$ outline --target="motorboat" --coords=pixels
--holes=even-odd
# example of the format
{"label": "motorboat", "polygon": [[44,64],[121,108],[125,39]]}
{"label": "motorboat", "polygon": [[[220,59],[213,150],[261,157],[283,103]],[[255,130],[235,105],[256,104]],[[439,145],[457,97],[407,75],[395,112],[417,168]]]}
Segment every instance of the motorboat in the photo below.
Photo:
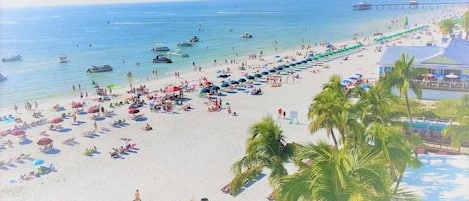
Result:
{"label": "motorboat", "polygon": [[60,55],[59,59],[59,63],[68,63],[69,60],[68,59],[66,55],[65,54],[61,54],[63,55]]}
{"label": "motorboat", "polygon": [[180,42],[176,45],[179,47],[188,47],[192,46],[192,43],[184,41]]}
{"label": "motorboat", "polygon": [[353,6],[353,10],[367,10],[371,9],[371,4],[367,3],[363,1],[359,1],[356,5]]}
{"label": "motorboat", "polygon": [[5,62],[20,61],[22,58],[22,56],[18,54],[9,54],[11,55],[7,55],[7,56],[2,58],[2,61]]}
{"label": "motorboat", "polygon": [[163,44],[156,44],[154,48],[152,48],[152,51],[168,51],[170,50],[169,47]]}
{"label": "motorboat", "polygon": [[93,73],[104,72],[111,71],[114,69],[110,66],[112,65],[92,65],[89,69],[88,67],[87,73]]}
{"label": "motorboat", "polygon": [[191,43],[194,43],[199,42],[200,39],[196,36],[193,36],[193,37],[189,39],[190,44]]}
{"label": "motorboat", "polygon": [[0,73],[0,81],[4,81],[7,80],[7,77]]}
{"label": "motorboat", "polygon": [[167,55],[174,56],[189,57],[189,54],[185,53],[184,53],[179,49],[175,49],[170,51],[167,53]]}
{"label": "motorboat", "polygon": [[410,0],[409,3],[409,5],[418,5],[418,4],[417,0]]}
{"label": "motorboat", "polygon": [[243,38],[252,38],[252,35],[246,32],[245,31],[242,35]]}
{"label": "motorboat", "polygon": [[158,55],[154,58],[153,59],[153,63],[172,63],[172,60],[168,58],[164,55]]}

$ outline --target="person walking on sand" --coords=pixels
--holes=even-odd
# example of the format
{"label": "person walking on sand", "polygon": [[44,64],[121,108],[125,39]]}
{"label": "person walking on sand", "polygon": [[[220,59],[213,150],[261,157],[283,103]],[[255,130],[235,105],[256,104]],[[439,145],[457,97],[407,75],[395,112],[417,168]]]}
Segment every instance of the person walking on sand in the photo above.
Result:
{"label": "person walking on sand", "polygon": [[139,190],[137,189],[134,195],[135,196],[134,201],[141,201],[140,194],[139,195]]}
{"label": "person walking on sand", "polygon": [[97,131],[98,126],[97,128],[97,122],[95,120],[93,126],[94,126],[94,130]]}
{"label": "person walking on sand", "polygon": [[229,105],[227,109],[229,115],[231,115],[232,111],[231,112],[231,107]]}
{"label": "person walking on sand", "polygon": [[14,104],[14,107],[15,113],[19,113],[17,112],[18,108],[16,104]]}

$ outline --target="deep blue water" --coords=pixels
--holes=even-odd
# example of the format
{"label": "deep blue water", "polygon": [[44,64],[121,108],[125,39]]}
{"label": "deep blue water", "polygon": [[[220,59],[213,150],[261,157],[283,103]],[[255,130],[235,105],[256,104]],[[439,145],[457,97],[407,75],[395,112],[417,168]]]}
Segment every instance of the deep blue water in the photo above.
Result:
{"label": "deep blue water", "polygon": [[[214,1],[105,5],[2,9],[0,13],[0,57],[12,53],[17,53],[23,56],[23,61],[0,63],[0,72],[8,77],[7,81],[0,82],[0,107],[24,101],[54,97],[61,94],[71,93],[73,84],[81,84],[82,88],[91,91],[93,80],[103,85],[112,83],[122,86],[127,86],[126,75],[130,70],[137,79],[145,79],[156,68],[160,76],[176,71],[190,70],[193,62],[205,68],[213,64],[214,59],[221,61],[263,51],[267,54],[274,52],[274,41],[278,41],[278,49],[286,49],[327,41],[335,42],[351,40],[354,33],[364,36],[379,31],[393,31],[386,29],[391,18],[401,19],[405,16],[409,16],[409,23],[413,24],[426,22],[440,12],[434,9],[409,9],[373,10],[358,12],[351,11],[355,0],[279,0],[225,1]],[[182,51],[190,54],[190,58],[173,58],[174,64],[154,64],[150,62],[155,55],[150,49],[157,43],[163,43],[174,49],[179,42],[195,35],[201,38],[201,42]],[[86,69],[91,65],[111,64],[114,68],[112,72],[96,74],[85,74]],[[60,54],[66,54],[71,62],[61,65],[57,60]],[[248,32],[255,37],[248,40],[241,38],[242,32]],[[384,0],[376,0],[372,3],[387,2]]]}

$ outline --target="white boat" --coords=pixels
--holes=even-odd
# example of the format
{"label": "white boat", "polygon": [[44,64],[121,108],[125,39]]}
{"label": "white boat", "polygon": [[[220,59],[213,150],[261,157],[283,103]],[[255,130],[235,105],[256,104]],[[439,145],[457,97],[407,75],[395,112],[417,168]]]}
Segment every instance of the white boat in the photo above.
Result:
{"label": "white boat", "polygon": [[107,65],[92,65],[89,69],[88,67],[87,73],[95,73],[102,72],[111,71],[113,70],[111,66],[106,64]]}
{"label": "white boat", "polygon": [[180,42],[176,45],[179,47],[188,47],[192,46],[192,43],[186,42],[187,41],[183,41],[181,42]]}
{"label": "white boat", "polygon": [[2,58],[2,61],[5,62],[20,61],[22,58],[22,56],[18,54],[11,54],[7,56]]}
{"label": "white boat", "polygon": [[174,56],[189,57],[189,55],[190,54],[184,53],[179,49],[175,49],[173,50],[168,52],[167,55]]}
{"label": "white boat", "polygon": [[66,55],[65,54],[61,54],[59,58],[59,63],[68,63],[69,60],[68,59]]}
{"label": "white boat", "polygon": [[154,48],[152,48],[152,51],[168,51],[170,50],[169,47],[163,44],[156,44]]}
{"label": "white boat", "polygon": [[0,73],[0,81],[8,80],[7,79],[7,77]]}
{"label": "white boat", "polygon": [[419,3],[418,4],[417,0],[410,0],[409,3],[411,5],[418,5]]}
{"label": "white boat", "polygon": [[252,35],[246,32],[244,32],[242,36],[244,38],[252,38]]}

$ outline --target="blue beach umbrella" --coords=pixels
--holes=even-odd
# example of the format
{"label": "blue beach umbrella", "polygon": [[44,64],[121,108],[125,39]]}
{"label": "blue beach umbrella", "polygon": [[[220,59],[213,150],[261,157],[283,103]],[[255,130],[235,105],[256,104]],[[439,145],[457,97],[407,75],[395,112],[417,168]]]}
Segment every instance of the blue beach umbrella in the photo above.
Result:
{"label": "blue beach umbrella", "polygon": [[228,87],[231,85],[229,83],[225,82],[224,82],[219,86],[224,87]]}
{"label": "blue beach umbrella", "polygon": [[248,75],[247,74],[246,79],[251,80],[255,79],[255,77],[251,75]]}
{"label": "blue beach umbrella", "polygon": [[274,69],[270,69],[269,72],[271,73],[275,73],[277,71]]}
{"label": "blue beach umbrella", "polygon": [[257,73],[253,75],[255,76],[254,77],[258,78],[262,77],[262,74]]}
{"label": "blue beach umbrella", "polygon": [[281,66],[277,66],[273,69],[281,71],[282,69],[283,71],[283,67]]}
{"label": "blue beach umbrella", "polygon": [[44,163],[44,160],[40,159],[36,159],[32,161],[32,165],[35,166],[40,165]]}
{"label": "blue beach umbrella", "polygon": [[288,65],[292,67],[295,66],[297,65],[294,63],[291,63]]}
{"label": "blue beach umbrella", "polygon": [[270,73],[268,71],[264,71],[260,73],[263,75],[268,75]]}
{"label": "blue beach umbrella", "polygon": [[230,84],[234,85],[232,84],[239,84],[239,82],[235,80],[231,80],[230,83]]}
{"label": "blue beach umbrella", "polygon": [[244,78],[240,78],[239,77],[238,82],[242,82],[240,83],[245,82],[248,81]]}

